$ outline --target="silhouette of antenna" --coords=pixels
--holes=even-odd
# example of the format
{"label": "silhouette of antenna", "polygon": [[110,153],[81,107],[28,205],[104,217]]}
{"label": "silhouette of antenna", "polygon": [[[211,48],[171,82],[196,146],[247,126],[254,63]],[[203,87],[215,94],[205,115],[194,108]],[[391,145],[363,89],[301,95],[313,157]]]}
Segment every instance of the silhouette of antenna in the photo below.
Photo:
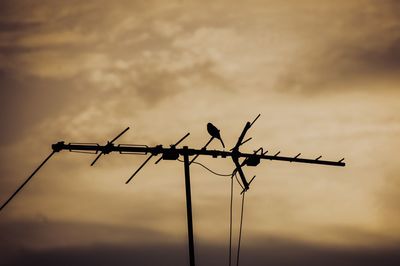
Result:
{"label": "silhouette of antenna", "polygon": [[[175,143],[166,148],[161,145],[150,147],[146,145],[124,144],[115,145],[114,142],[129,130],[129,126],[113,139],[104,145],[100,145],[96,143],[66,143],[62,141],[52,144],[52,152],[35,170],[6,201],[1,207],[0,212],[13,199],[40,169],[54,154],[64,150],[66,151],[75,152],[98,154],[91,164],[92,167],[102,155],[106,155],[112,152],[118,152],[121,154],[145,155],[150,154],[147,158],[132,175],[126,182],[127,185],[132,179],[150,160],[153,156],[162,155],[155,163],[157,164],[162,160],[176,160],[183,161],[178,158],[183,155],[185,182],[185,186],[187,217],[188,242],[189,252],[189,262],[190,266],[195,266],[194,240],[193,235],[192,209],[191,196],[190,173],[190,164],[195,163],[201,165],[211,172],[218,175],[236,177],[238,172],[240,179],[239,185],[242,187],[242,208],[238,249],[237,260],[237,265],[239,261],[240,241],[243,216],[244,198],[244,194],[248,190],[255,177],[248,181],[243,170],[244,166],[254,167],[260,164],[261,160],[282,161],[333,166],[345,166],[344,158],[338,161],[321,160],[322,155],[314,159],[300,158],[301,152],[294,157],[280,156],[280,151],[272,155],[268,155],[268,150],[264,151],[262,147],[256,150],[252,153],[242,153],[239,148],[253,138],[244,139],[248,131],[259,118],[260,114],[251,122],[247,122],[244,127],[236,143],[232,149],[228,151],[222,150],[207,150],[207,147],[213,139],[219,139],[223,147],[225,147],[220,134],[220,130],[211,123],[207,123],[207,130],[211,137],[207,143],[200,149],[196,149],[185,146],[181,148],[176,148],[180,143],[188,137],[190,133],[188,133]],[[227,175],[218,174],[200,163],[194,162],[199,155],[204,156],[219,157],[226,158],[230,157],[234,163],[235,167],[231,174]],[[189,160],[191,155],[193,160]]]}
{"label": "silhouette of antenna", "polygon": [[[111,141],[107,141],[107,144],[102,148],[100,153],[91,164],[92,167],[103,154],[108,154],[112,151],[111,149],[113,146],[113,142],[117,140],[120,137],[127,131],[129,130],[129,127],[128,127],[124,130],[118,135],[113,139]],[[96,151],[97,153],[97,150]]]}
{"label": "silhouette of antenna", "polygon": [[[140,166],[132,175],[126,182],[127,185],[137,173],[145,166],[152,157],[156,155],[156,153],[151,153],[151,154]],[[176,160],[179,156],[179,154],[177,158],[175,158],[176,156],[174,155],[172,154],[175,154],[172,150],[168,157],[167,153],[165,158],[164,155],[154,163],[157,164],[158,164],[162,158],[163,159],[169,160],[167,158],[171,158],[174,160]],[[175,147],[181,143],[184,139],[190,135],[190,133],[188,133],[183,137],[179,140],[179,141],[172,145],[170,145],[171,149],[171,150],[175,149]],[[162,147],[160,144],[159,148],[162,149]]]}

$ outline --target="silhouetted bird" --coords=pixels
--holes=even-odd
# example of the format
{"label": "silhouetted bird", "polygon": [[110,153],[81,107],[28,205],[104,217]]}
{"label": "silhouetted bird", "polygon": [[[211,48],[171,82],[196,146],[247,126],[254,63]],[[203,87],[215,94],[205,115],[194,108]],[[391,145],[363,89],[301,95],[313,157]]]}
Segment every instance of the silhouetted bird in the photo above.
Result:
{"label": "silhouetted bird", "polygon": [[220,134],[220,130],[215,127],[212,123],[208,123],[207,126],[207,130],[208,132],[211,136],[220,140],[222,144],[223,148],[225,148],[224,142],[223,142],[221,137]]}

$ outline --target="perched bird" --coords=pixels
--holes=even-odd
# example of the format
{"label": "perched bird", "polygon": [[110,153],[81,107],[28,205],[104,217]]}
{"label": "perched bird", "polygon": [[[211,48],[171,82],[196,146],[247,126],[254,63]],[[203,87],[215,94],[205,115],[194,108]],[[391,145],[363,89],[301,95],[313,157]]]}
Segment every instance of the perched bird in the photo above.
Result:
{"label": "perched bird", "polygon": [[207,126],[207,130],[210,135],[214,138],[216,138],[220,140],[222,144],[223,148],[225,148],[224,142],[223,142],[220,134],[220,130],[213,125],[212,123],[208,123]]}

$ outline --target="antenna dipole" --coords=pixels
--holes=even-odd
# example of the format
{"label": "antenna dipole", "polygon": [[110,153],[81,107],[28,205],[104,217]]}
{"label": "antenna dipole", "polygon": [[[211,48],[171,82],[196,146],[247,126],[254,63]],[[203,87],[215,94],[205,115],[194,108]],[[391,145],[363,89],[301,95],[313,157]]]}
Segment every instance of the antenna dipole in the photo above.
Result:
{"label": "antenna dipole", "polygon": [[122,136],[125,132],[129,130],[129,127],[128,127],[124,130],[118,135],[113,139],[112,140],[107,142],[107,143],[101,151],[100,153],[91,164],[92,167],[103,154],[108,154],[110,152],[108,148],[112,146],[114,141],[115,141]]}
{"label": "antenna dipole", "polygon": [[[239,174],[241,182],[238,181],[243,189],[241,193],[244,200],[244,194],[249,188],[255,176],[248,182],[242,168],[245,166],[254,167],[264,160],[324,165],[331,166],[345,166],[344,157],[338,161],[321,160],[322,155],[314,159],[306,158],[300,158],[301,152],[294,157],[286,156],[280,156],[280,151],[272,155],[268,155],[268,150],[264,152],[264,148],[260,148],[252,153],[245,153],[240,151],[240,147],[253,138],[244,139],[248,131],[260,116],[260,114],[251,122],[247,122],[244,127],[234,147],[230,151],[220,150],[207,150],[207,147],[214,138],[219,139],[224,148],[224,145],[219,130],[212,124],[208,122],[207,129],[211,136],[210,140],[206,144],[203,148],[199,149],[189,148],[187,145],[182,148],[176,148],[180,143],[189,136],[189,132],[176,143],[167,147],[160,145],[153,146],[128,144],[123,144],[115,145],[114,142],[129,130],[129,126],[113,139],[104,145],[100,145],[96,143],[66,143],[62,141],[52,144],[52,152],[25,181],[8,199],[1,207],[0,211],[11,201],[38,171],[54,154],[63,150],[73,152],[93,153],[98,155],[90,166],[93,166],[101,156],[113,152],[117,152],[124,154],[150,155],[140,166],[126,182],[127,185],[132,179],[149,161],[154,156],[161,155],[160,159],[155,162],[157,163],[161,160],[178,160],[179,156],[183,156],[185,179],[185,184],[187,215],[188,243],[189,249],[189,260],[190,266],[195,266],[195,260],[192,212],[190,174],[190,166],[198,156],[209,156],[215,158],[219,157],[226,158],[230,157],[235,165],[231,178]],[[190,161],[190,156],[194,157]],[[240,258],[238,254],[237,260]]]}
{"label": "antenna dipole", "polygon": [[56,150],[53,150],[47,158],[35,169],[32,173],[18,188],[6,201],[0,208],[0,211],[2,211],[5,206],[16,196],[31,179],[41,168],[56,152]]}

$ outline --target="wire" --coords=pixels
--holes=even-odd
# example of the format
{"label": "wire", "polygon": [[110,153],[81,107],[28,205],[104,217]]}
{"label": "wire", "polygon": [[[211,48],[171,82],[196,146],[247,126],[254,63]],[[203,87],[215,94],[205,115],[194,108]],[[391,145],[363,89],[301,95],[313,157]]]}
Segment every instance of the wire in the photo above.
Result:
{"label": "wire", "polygon": [[[232,176],[232,174],[224,174],[218,173],[212,170],[203,164],[198,162],[194,162],[196,161],[192,162],[192,163],[197,164],[201,166],[207,170],[215,175],[225,177]],[[183,162],[185,161],[178,159],[177,159],[178,161]]]}
{"label": "wire", "polygon": [[[234,193],[233,182],[233,178],[234,176],[236,180],[239,185],[240,185],[243,190],[244,188],[238,179],[236,171],[233,171],[231,177],[231,181],[230,202],[230,226],[229,247],[229,266],[233,265],[232,264],[232,231],[233,225],[232,227],[233,207],[233,197]],[[242,199],[242,205],[241,214],[240,227],[238,244],[237,257],[237,266],[238,266],[241,240],[242,228],[243,219],[244,203],[244,193],[246,192],[243,192]]]}
{"label": "wire", "polygon": [[[216,175],[225,177],[230,176],[231,178],[230,202],[230,222],[229,233],[230,231],[229,240],[229,266],[233,265],[232,264],[232,243],[233,213],[233,191],[234,193],[233,184],[233,176],[242,189],[244,189],[243,185],[242,185],[238,179],[236,169],[230,174],[221,174],[214,171],[209,168],[203,164],[198,162],[193,161],[192,163],[202,166],[203,168]],[[242,226],[243,224],[244,202],[244,200],[245,190],[242,195],[241,217],[240,220],[239,238],[238,243],[237,256],[236,265],[239,266],[240,251],[241,245]],[[178,158],[177,160],[181,162],[185,162],[184,161]]]}
{"label": "wire", "polygon": [[233,208],[233,194],[234,190],[233,181],[234,174],[231,175],[231,180],[230,197],[230,224],[229,231],[230,229],[229,242],[229,266],[231,266],[232,248],[232,226]]}
{"label": "wire", "polygon": [[237,182],[241,187],[243,190],[244,188],[244,187],[240,182],[238,179],[237,174],[237,172],[234,172],[234,175]]}
{"label": "wire", "polygon": [[238,245],[237,254],[237,258],[236,265],[239,266],[239,259],[240,255],[241,241],[242,230],[243,220],[244,208],[245,194],[246,192],[244,191],[242,195],[241,215],[240,223],[239,236]]}

